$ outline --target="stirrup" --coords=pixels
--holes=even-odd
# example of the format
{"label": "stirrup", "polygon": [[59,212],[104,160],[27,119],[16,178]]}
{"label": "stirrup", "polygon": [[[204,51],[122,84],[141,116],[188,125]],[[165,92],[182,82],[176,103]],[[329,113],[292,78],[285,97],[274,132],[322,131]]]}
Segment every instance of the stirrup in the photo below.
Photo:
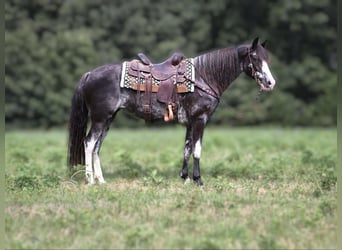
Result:
{"label": "stirrup", "polygon": [[172,121],[174,120],[174,116],[172,108],[172,104],[168,104],[166,111],[165,109],[164,117],[164,121],[167,122]]}

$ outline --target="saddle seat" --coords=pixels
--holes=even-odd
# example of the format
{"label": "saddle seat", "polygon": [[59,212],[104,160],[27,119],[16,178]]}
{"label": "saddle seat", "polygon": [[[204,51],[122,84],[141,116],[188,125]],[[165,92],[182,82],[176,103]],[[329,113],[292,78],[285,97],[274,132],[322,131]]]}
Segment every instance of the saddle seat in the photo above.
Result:
{"label": "saddle seat", "polygon": [[[163,62],[162,63],[154,64],[151,61],[144,53],[139,53],[138,56],[142,63],[146,65],[149,65],[151,69],[151,74],[158,80],[165,80],[176,74],[177,74],[177,67],[185,57],[184,57],[183,53],[179,52],[175,52],[174,54]],[[181,75],[184,72],[180,72]]]}
{"label": "saddle seat", "polygon": [[164,62],[156,64],[153,64],[151,60],[143,53],[138,53],[138,56],[143,63],[147,65],[153,65],[153,67],[158,67],[156,68],[164,69],[170,66],[171,65],[176,66],[185,58],[182,52],[176,52],[173,54],[167,59]]}

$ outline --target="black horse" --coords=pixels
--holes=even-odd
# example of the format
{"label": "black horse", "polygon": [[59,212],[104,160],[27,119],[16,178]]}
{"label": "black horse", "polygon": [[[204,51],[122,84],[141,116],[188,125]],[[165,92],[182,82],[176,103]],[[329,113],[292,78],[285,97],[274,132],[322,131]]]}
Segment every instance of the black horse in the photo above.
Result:
{"label": "black horse", "polygon": [[[183,164],[180,175],[185,181],[189,181],[188,164],[189,158],[193,154],[194,161],[193,174],[192,178],[198,185],[202,185],[200,170],[200,161],[202,140],[204,129],[219,103],[221,95],[233,81],[243,72],[256,81],[261,91],[271,91],[276,83],[268,67],[269,59],[268,54],[265,48],[265,42],[259,44],[257,37],[251,44],[243,45],[215,50],[193,58],[193,63],[195,70],[195,87],[192,93],[177,94],[178,106],[175,121],[185,125],[187,129],[185,139]],[[82,76],[73,94],[69,125],[68,165],[72,167],[78,165],[86,165],[86,183],[93,184],[96,180],[100,183],[104,183],[100,162],[99,154],[100,148],[112,121],[120,109],[125,109],[144,119],[145,115],[144,107],[137,102],[137,91],[120,87],[123,63],[104,65],[86,73]],[[165,105],[157,101],[155,93],[151,93],[151,106],[150,121],[162,120],[164,116]],[[91,120],[91,128],[87,134],[88,112]],[[144,91],[139,94],[144,96]]]}

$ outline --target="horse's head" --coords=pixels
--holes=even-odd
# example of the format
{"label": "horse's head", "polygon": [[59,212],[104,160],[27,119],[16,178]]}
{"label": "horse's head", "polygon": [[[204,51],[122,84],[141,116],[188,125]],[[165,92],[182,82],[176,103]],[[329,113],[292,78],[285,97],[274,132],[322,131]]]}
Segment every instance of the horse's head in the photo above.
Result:
{"label": "horse's head", "polygon": [[243,45],[238,47],[238,53],[240,64],[241,70],[247,75],[256,80],[259,86],[261,91],[269,91],[273,89],[276,83],[273,77],[268,65],[269,63],[269,59],[267,51],[265,48],[266,41],[258,45],[258,38],[255,38],[251,45]]}

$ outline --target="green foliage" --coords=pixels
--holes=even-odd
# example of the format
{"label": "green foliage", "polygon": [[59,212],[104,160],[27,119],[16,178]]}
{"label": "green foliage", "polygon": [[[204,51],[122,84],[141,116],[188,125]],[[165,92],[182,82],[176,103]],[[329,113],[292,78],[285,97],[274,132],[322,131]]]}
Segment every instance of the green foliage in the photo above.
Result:
{"label": "green foliage", "polygon": [[[269,40],[269,50],[271,54],[271,69],[277,81],[275,91],[260,96],[260,101],[255,101],[257,93],[254,81],[241,76],[224,95],[211,123],[216,124],[244,125],[269,124],[296,125],[336,126],[336,49],[336,0],[276,1],[214,1],[194,0],[169,2],[148,0],[140,1],[130,1],[86,0],[82,1],[52,0],[43,0],[24,1],[10,0],[5,2],[5,44],[5,55],[6,73],[5,80],[6,102],[6,126],[33,127],[43,127],[64,126],[68,119],[72,94],[78,80],[83,73],[104,63],[118,62],[136,57],[137,52],[145,52],[153,61],[157,62],[167,57],[175,50],[181,50],[189,58],[209,50],[249,42],[256,36]],[[140,126],[145,124],[125,113],[116,118],[116,126]]]}
{"label": "green foliage", "polygon": [[51,187],[56,187],[60,185],[61,177],[58,176],[53,174],[49,174],[49,175],[38,176],[34,175],[30,176],[31,175],[23,175],[16,177],[10,176],[6,176],[6,185],[8,190],[11,191],[19,190],[24,191],[34,191],[38,192],[39,190]]}
{"label": "green foliage", "polygon": [[158,172],[155,168],[151,173],[150,176],[146,177],[143,178],[143,184],[146,185],[161,185],[163,182],[163,177],[159,176],[158,177]]}

